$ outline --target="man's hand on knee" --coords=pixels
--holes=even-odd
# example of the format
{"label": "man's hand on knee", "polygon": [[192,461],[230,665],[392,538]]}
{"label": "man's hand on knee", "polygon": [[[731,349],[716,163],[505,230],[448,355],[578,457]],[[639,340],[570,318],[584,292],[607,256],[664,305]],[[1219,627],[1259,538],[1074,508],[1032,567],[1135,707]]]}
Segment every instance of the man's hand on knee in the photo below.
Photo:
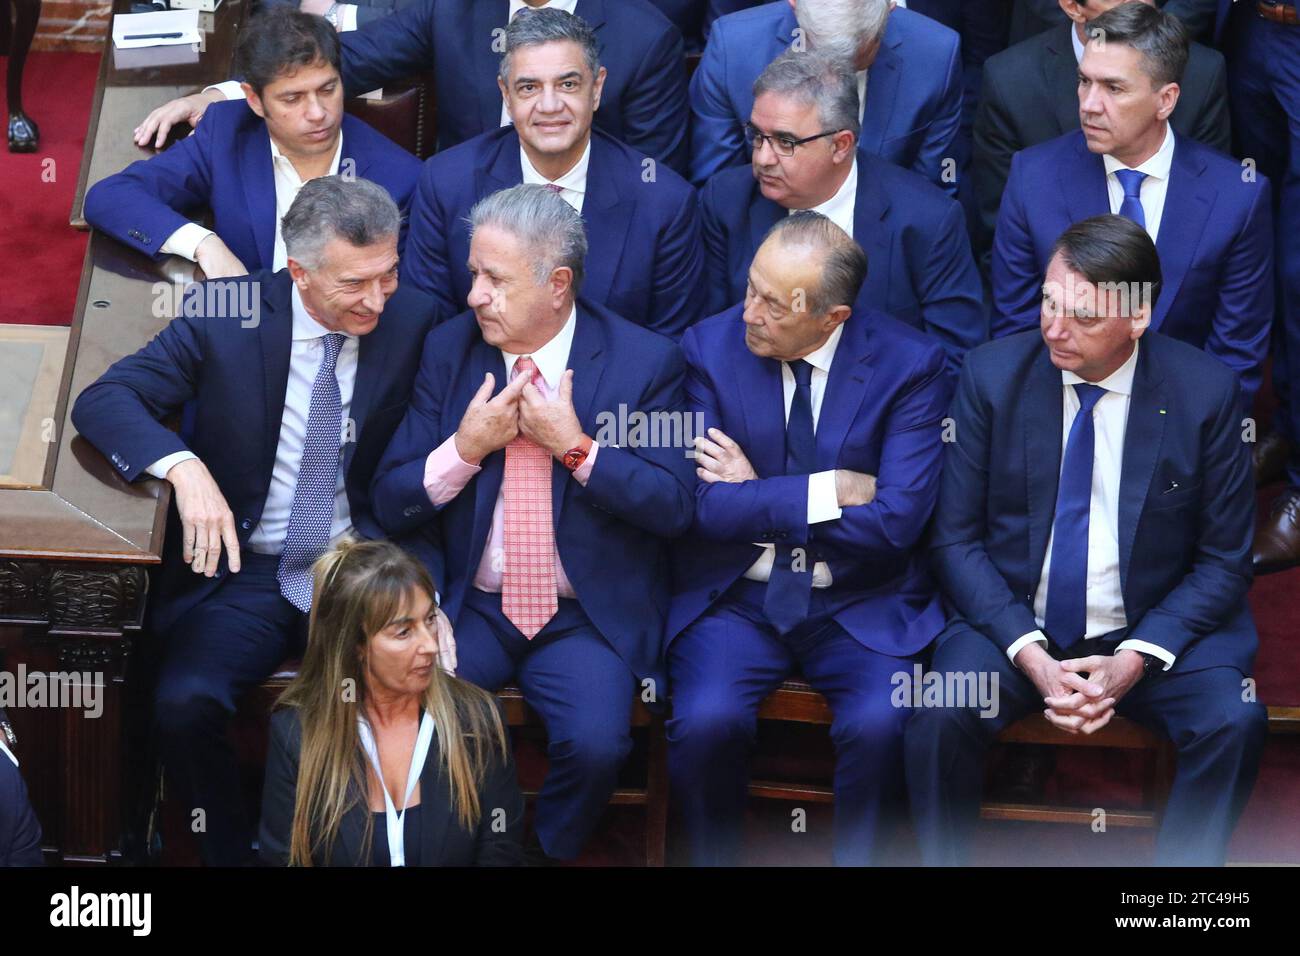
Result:
{"label": "man's hand on knee", "polygon": [[223,544],[227,550],[229,570],[237,574],[240,569],[240,550],[233,515],[222,493],[205,465],[196,457],[175,464],[165,476],[173,486],[183,529],[183,559],[194,572],[210,577],[215,576]]}

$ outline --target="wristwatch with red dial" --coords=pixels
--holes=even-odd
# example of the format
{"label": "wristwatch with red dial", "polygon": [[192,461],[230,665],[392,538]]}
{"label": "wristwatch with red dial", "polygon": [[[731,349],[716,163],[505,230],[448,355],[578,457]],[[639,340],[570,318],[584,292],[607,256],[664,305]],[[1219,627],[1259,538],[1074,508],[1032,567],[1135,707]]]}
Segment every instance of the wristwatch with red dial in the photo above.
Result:
{"label": "wristwatch with red dial", "polygon": [[589,456],[592,445],[592,439],[584,435],[579,445],[572,448],[565,452],[561,459],[564,466],[573,473],[580,468]]}

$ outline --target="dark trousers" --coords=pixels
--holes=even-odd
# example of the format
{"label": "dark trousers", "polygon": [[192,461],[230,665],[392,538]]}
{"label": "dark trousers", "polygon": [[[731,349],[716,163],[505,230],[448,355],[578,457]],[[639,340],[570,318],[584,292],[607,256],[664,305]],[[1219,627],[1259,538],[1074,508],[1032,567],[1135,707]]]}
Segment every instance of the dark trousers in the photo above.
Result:
{"label": "dark trousers", "polygon": [[165,637],[166,643],[154,707],[154,729],[169,784],[185,811],[186,821],[198,834],[203,862],[208,865],[241,865],[251,862],[253,828],[245,808],[239,773],[227,730],[239,697],[247,690],[266,679],[285,659],[305,646],[306,617],[280,594],[276,573],[279,558],[244,551],[241,573],[229,575],[218,589],[183,616]]}
{"label": "dark trousers", "polygon": [[1234,9],[1225,39],[1230,104],[1238,157],[1251,159],[1272,184],[1275,207],[1276,316],[1272,343],[1273,385],[1278,401],[1276,428],[1294,444],[1287,470],[1289,486],[1300,490],[1300,385],[1292,380],[1300,371],[1300,214],[1300,27],[1269,22],[1254,13],[1254,2],[1240,2]]}
{"label": "dark trousers", "polygon": [[[1231,833],[1253,786],[1266,734],[1266,710],[1259,702],[1243,702],[1243,675],[1233,667],[1216,667],[1181,673],[1177,668],[1146,675],[1117,705],[1116,712],[1170,738],[1177,749],[1177,770],[1157,838],[1156,861],[1159,865],[1222,865]],[[979,812],[986,750],[998,732],[1025,715],[1045,707],[1038,690],[991,640],[961,624],[936,649],[931,669],[940,674],[997,674],[999,691],[996,715],[982,717],[977,706],[920,707],[906,730],[906,766],[913,816],[926,865],[960,865],[966,863]],[[1088,642],[1072,650],[1072,656],[1112,652],[1116,642],[1090,647]]]}
{"label": "dark trousers", "polygon": [[891,677],[910,670],[911,660],[886,656],[865,647],[826,614],[824,596],[814,589],[808,622],[782,637],[762,614],[766,584],[741,580],[715,606],[671,641],[668,654],[674,716],[666,723],[671,790],[682,811],[695,865],[735,865],[739,858],[751,755],[757,731],[757,712],[764,698],[797,670],[828,700],[833,713],[831,733],[836,755],[834,782],[834,855],[837,865],[870,864],[881,816],[899,805],[902,792],[902,738],[908,711],[891,705]]}
{"label": "dark trousers", "polygon": [[455,625],[459,676],[493,692],[511,680],[518,684],[527,703],[539,714],[547,734],[548,773],[536,801],[535,829],[543,850],[550,857],[569,860],[577,856],[616,788],[618,771],[631,749],[630,722],[637,682],[634,673],[587,617],[576,600],[560,598],[556,616],[529,642],[501,612],[501,595],[485,593],[471,586]]}

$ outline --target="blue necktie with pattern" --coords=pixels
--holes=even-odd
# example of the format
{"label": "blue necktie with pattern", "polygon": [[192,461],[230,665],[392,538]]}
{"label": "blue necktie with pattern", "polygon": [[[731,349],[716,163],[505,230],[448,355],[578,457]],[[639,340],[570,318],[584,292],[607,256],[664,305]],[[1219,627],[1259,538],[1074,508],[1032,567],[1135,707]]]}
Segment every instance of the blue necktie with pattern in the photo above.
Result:
{"label": "blue necktie with pattern", "polygon": [[1056,503],[1044,625],[1049,636],[1063,650],[1085,637],[1089,523],[1095,443],[1093,409],[1107,390],[1095,385],[1080,383],[1073,386],[1080,401],[1080,408],[1073,421],[1068,436]]}
{"label": "blue necktie with pattern", "polygon": [[1115,174],[1123,189],[1124,197],[1119,210],[1119,215],[1129,218],[1145,229],[1146,225],[1144,210],[1140,200],[1140,193],[1142,182],[1147,178],[1147,174],[1136,170],[1128,169],[1116,170]]}
{"label": "blue necktie with pattern", "polygon": [[313,589],[312,566],[330,544],[340,457],[342,422],[341,396],[335,370],[338,357],[345,338],[340,332],[323,336],[324,356],[313,385],[304,443],[286,535],[277,571],[277,579],[284,597],[305,613],[310,610]]}
{"label": "blue necktie with pattern", "polygon": [[[806,619],[811,597],[813,560],[809,546],[793,547],[777,545],[764,602],[764,614],[780,633],[785,634]],[[811,401],[811,378],[813,367],[801,358],[789,364],[795,379],[795,387],[786,429],[786,475],[811,475],[815,467],[816,447]]]}

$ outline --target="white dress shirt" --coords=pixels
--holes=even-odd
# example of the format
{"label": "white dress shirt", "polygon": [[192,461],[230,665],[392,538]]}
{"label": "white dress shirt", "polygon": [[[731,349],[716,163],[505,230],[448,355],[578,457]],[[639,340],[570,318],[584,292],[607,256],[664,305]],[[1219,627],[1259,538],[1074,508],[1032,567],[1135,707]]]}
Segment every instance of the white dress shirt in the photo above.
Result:
{"label": "white dress shirt", "polygon": [[[842,515],[835,484],[835,472],[831,470],[808,475],[807,523],[812,524],[839,519]],[[813,367],[810,383],[811,410],[815,432],[819,419],[830,368],[843,331],[841,323],[823,345],[803,359]],[[764,551],[743,575],[747,579],[760,582],[768,582],[775,557],[775,544],[756,542]],[[796,386],[794,375],[788,363],[782,362],[782,374],[785,420],[788,421]],[[831,573],[825,561],[817,561],[813,567],[813,587],[826,588],[833,584]]]}
{"label": "white dress shirt", "polygon": [[[323,337],[330,332],[306,312],[296,284],[292,288],[292,340],[287,388],[271,482],[259,524],[253,530],[245,546],[258,553],[277,555],[281,552],[287,531],[304,446],[313,385],[324,356]],[[344,333],[345,339],[336,362],[335,371],[340,393],[343,424],[346,434],[358,362],[359,338]],[[335,542],[352,529],[343,472],[340,466],[336,484],[334,516],[331,528],[331,543]],[[178,462],[197,457],[189,450],[166,456],[148,467],[147,472],[163,479],[168,470]]]}
{"label": "white dress shirt", "polygon": [[[548,179],[537,171],[529,159],[522,145],[519,149],[523,184],[554,185],[560,187],[560,196],[574,208],[578,213],[582,212],[586,189],[591,149],[591,143],[589,138],[587,144],[580,158],[572,168],[554,181]],[[564,357],[567,362],[567,351]]]}
{"label": "white dress shirt", "polygon": [[[855,155],[852,159],[848,175],[834,195],[824,202],[814,207],[810,210],[824,215],[847,233],[853,239],[853,231],[858,175]],[[790,209],[789,215],[799,210]]]}
{"label": "white dress shirt", "polygon": [[[532,9],[539,9],[552,8],[561,10],[570,14],[575,14],[577,0],[550,0]],[[523,0],[510,0],[507,20],[507,24],[512,20],[518,12],[528,6]],[[500,122],[499,126],[507,126],[512,124],[512,119],[503,98]]]}
{"label": "white dress shirt", "polygon": [[[1095,384],[1106,390],[1092,410],[1095,434],[1087,555],[1085,639],[1094,639],[1127,626],[1120,576],[1119,535],[1119,507],[1124,441],[1139,346],[1135,343],[1133,354],[1113,374]],[[1072,372],[1062,370],[1062,450],[1067,446],[1069,433],[1081,406],[1074,385],[1087,381]],[[1052,527],[1033,605],[1036,623],[1041,629],[1045,623],[1052,550],[1056,532]],[[1138,640],[1123,640],[1116,649],[1130,649],[1154,655],[1164,661],[1167,669],[1173,664],[1174,656],[1163,648]],[[1006,652],[1011,659],[1029,642],[1048,640],[1040,629],[1019,638]]]}
{"label": "white dress shirt", "polygon": [[[1171,126],[1166,122],[1166,134],[1161,146],[1151,157],[1134,169],[1147,174],[1140,187],[1140,201],[1143,207],[1146,230],[1154,243],[1157,239],[1163,212],[1175,145],[1175,137]],[[1107,153],[1103,158],[1111,214],[1118,214],[1124,198],[1123,188],[1115,174],[1116,170],[1131,168]]]}
{"label": "white dress shirt", "polygon": [[1070,33],[1072,42],[1072,46],[1077,63],[1080,63],[1084,54],[1085,50],[1084,44],[1079,35],[1079,26],[1072,23]]}
{"label": "white dress shirt", "polygon": [[[281,229],[281,221],[304,184],[291,160],[282,154],[272,138],[270,145],[276,203],[274,233],[273,272],[285,268],[287,264],[287,255]],[[192,261],[196,260],[196,250],[199,243],[213,232],[195,223],[187,223],[176,230],[161,247],[160,252],[181,256]],[[341,163],[342,136],[341,131],[328,175],[337,175]]]}

